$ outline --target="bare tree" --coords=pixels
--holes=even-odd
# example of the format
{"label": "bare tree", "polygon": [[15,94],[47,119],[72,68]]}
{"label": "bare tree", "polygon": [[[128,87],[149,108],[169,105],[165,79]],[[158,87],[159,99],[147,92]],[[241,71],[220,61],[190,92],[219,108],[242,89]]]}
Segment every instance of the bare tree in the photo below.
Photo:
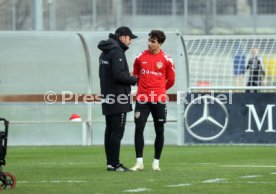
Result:
{"label": "bare tree", "polygon": [[10,28],[11,28],[12,21],[10,15],[11,17],[10,9],[8,9],[9,5],[10,7],[9,0],[0,0],[0,29],[6,30]]}
{"label": "bare tree", "polygon": [[31,21],[31,2],[26,0],[0,0],[0,28],[2,28],[2,30],[15,30],[13,29],[19,30],[28,29],[29,25],[28,26],[27,21]]}
{"label": "bare tree", "polygon": [[214,26],[214,21],[215,23],[213,16],[213,7],[215,10],[214,5],[214,1],[212,0],[207,0],[209,1],[205,1],[205,7],[206,7],[204,15],[203,13],[204,26],[204,30],[205,34],[210,34],[213,32],[211,32]]}
{"label": "bare tree", "polygon": [[27,20],[31,21],[31,2],[19,0],[20,1],[16,1],[15,7],[16,13],[16,29],[19,30],[28,29]]}
{"label": "bare tree", "polygon": [[213,29],[214,25],[213,10],[214,4],[213,0],[199,0],[195,1],[187,1],[189,2],[189,6],[188,4],[190,10],[189,12],[193,17],[189,21],[189,26],[191,26],[195,28],[202,29],[204,34],[211,34]]}

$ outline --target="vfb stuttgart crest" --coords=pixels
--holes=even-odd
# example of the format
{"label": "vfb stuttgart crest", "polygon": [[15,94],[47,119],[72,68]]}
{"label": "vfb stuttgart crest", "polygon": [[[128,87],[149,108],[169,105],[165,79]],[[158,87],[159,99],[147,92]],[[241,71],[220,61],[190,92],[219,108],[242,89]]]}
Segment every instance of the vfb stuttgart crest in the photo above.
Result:
{"label": "vfb stuttgart crest", "polygon": [[157,61],[157,68],[160,69],[162,68],[163,64],[160,60],[158,63]]}

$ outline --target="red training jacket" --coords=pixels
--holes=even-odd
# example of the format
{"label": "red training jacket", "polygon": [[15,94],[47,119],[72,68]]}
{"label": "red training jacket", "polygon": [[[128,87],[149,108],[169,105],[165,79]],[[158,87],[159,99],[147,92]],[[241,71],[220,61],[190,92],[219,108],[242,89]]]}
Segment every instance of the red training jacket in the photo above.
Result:
{"label": "red training jacket", "polygon": [[166,95],[166,91],[174,85],[175,79],[175,70],[173,62],[171,58],[165,53],[161,49],[158,54],[151,54],[148,49],[139,54],[136,58],[134,64],[133,75],[138,77],[138,83],[137,100],[147,102],[163,102],[167,101]]}

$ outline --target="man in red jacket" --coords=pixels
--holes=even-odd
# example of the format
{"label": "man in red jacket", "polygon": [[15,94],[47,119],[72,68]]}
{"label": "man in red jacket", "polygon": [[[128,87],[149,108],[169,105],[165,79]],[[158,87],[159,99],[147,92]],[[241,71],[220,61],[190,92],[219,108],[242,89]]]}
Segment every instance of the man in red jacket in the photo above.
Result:
{"label": "man in red jacket", "polygon": [[130,170],[136,171],[143,170],[144,166],[143,161],[143,156],[144,140],[143,133],[149,114],[151,113],[153,118],[156,136],[154,146],[155,151],[154,154],[154,159],[152,165],[152,170],[160,170],[159,161],[164,143],[164,125],[166,121],[167,110],[166,107],[167,98],[166,91],[174,85],[175,79],[175,73],[173,61],[167,54],[162,51],[161,46],[164,42],[166,38],[164,32],[157,30],[152,30],[149,34],[148,45],[148,49],[144,51],[139,55],[137,57],[134,63],[133,75],[138,78],[138,85],[137,98],[135,110],[135,141],[136,163]]}

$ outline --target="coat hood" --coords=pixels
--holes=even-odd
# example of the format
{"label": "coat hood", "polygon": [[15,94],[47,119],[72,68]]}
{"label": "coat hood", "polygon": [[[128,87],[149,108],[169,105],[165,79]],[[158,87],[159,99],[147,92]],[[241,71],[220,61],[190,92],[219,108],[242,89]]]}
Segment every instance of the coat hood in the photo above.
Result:
{"label": "coat hood", "polygon": [[123,51],[124,53],[129,47],[122,43],[115,35],[110,33],[109,35],[109,39],[107,40],[103,40],[99,42],[98,47],[98,48],[104,52],[108,51],[112,49],[117,48]]}

